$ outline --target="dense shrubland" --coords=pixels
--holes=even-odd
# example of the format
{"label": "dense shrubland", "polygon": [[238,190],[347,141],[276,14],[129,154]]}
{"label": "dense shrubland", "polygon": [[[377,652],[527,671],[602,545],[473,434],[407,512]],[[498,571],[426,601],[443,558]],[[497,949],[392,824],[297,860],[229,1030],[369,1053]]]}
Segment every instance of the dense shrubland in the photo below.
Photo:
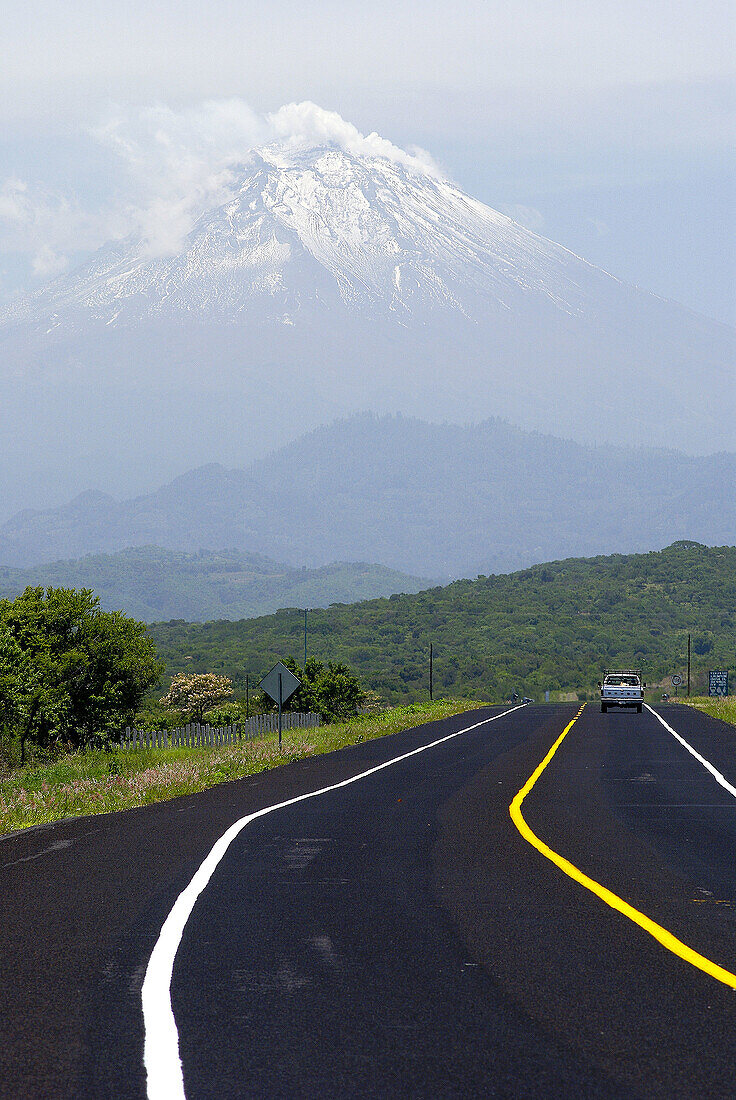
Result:
{"label": "dense shrubland", "polygon": [[[618,665],[642,667],[650,684],[663,683],[672,672],[685,672],[688,632],[692,634],[693,688],[703,691],[708,668],[736,668],[736,547],[709,547],[682,541],[660,552],[567,560],[540,565],[510,575],[482,576],[414,594],[333,607],[309,613],[309,650],[320,661],[346,662],[369,688],[393,703],[427,698],[430,642],[434,645],[434,693],[501,701],[515,690],[539,698],[544,690],[593,696],[602,669]],[[296,608],[258,619],[191,624],[178,620],[149,627],[169,672],[213,669],[231,677],[241,693],[247,673],[254,682],[284,653],[299,652],[303,642],[303,615]]]}

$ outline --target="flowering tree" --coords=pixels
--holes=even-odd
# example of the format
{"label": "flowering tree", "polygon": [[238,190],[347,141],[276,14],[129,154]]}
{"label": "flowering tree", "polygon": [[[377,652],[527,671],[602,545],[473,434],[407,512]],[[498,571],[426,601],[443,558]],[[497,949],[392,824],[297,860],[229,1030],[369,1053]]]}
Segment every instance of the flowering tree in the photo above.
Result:
{"label": "flowering tree", "polygon": [[182,673],[174,677],[167,694],[162,697],[161,703],[170,707],[182,710],[196,722],[201,722],[205,712],[218,703],[230,698],[233,693],[232,682],[227,676],[212,674],[186,674]]}

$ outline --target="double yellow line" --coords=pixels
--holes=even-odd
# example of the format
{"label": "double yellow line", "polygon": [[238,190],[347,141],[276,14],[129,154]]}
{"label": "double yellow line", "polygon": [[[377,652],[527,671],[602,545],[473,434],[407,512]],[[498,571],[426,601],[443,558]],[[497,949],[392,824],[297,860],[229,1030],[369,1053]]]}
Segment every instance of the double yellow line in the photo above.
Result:
{"label": "double yellow line", "polygon": [[568,876],[594,894],[610,907],[619,912],[652,936],[666,949],[725,985],[736,989],[736,975],[703,956],[678,939],[674,935],[626,902],[611,891],[586,875],[570,862],[539,839],[524,819],[521,808],[524,801],[556,753],[559,747],[584,710],[584,704],[563,731],[544,758],[513,800],[509,808],[512,820],[524,839]]}

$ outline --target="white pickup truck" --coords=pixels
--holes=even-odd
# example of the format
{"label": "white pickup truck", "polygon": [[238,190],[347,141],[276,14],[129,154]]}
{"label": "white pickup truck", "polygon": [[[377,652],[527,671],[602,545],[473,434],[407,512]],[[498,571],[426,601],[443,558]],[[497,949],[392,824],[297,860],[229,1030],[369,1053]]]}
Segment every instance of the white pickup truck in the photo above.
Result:
{"label": "white pickup truck", "polygon": [[601,693],[601,712],[606,713],[609,708],[635,707],[638,714],[642,713],[645,684],[642,680],[640,670],[624,670],[622,671],[608,671],[605,675],[603,682],[598,683]]}

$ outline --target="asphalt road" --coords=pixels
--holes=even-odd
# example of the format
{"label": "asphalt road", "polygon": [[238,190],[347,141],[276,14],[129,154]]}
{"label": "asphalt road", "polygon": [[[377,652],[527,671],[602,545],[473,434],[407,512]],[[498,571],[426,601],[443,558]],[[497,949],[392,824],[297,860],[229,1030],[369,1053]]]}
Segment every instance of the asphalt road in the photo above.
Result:
{"label": "asphalt road", "polygon": [[[187,1098],[377,1096],[637,1097],[732,1097],[734,1090],[736,992],[675,955],[554,865],[518,833],[508,806],[576,712],[577,706],[525,707],[334,791],[279,809],[248,824],[230,845],[187,922],[174,964],[172,995]],[[497,708],[455,718],[139,811],[72,821],[0,839],[0,1097],[120,1098],[146,1096],[140,987],[165,917],[219,836],[242,815],[336,783],[499,712]],[[582,871],[716,964],[736,971],[736,799],[648,713],[601,713],[588,704],[525,800],[523,815],[536,836]],[[731,728],[681,707],[667,706],[657,711],[731,782],[736,782],[736,736]]]}

